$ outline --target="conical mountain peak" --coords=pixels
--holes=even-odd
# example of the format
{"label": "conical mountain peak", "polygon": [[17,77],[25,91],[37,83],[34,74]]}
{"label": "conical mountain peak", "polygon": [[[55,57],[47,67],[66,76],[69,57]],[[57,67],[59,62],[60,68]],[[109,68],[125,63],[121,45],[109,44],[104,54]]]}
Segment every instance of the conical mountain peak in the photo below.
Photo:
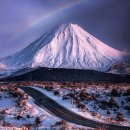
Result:
{"label": "conical mountain peak", "polygon": [[109,69],[111,65],[118,62],[122,62],[124,60],[122,52],[120,52],[114,49],[103,43],[94,37],[79,26],[80,25],[69,23],[71,24],[63,24],[53,30],[46,33],[41,37],[32,43],[27,47],[19,52],[10,57],[5,58],[1,60],[0,59],[0,64],[7,67],[8,68],[14,68],[19,69],[27,67],[35,67],[39,66],[51,68],[65,68],[86,69],[92,69],[101,71],[105,71]]}

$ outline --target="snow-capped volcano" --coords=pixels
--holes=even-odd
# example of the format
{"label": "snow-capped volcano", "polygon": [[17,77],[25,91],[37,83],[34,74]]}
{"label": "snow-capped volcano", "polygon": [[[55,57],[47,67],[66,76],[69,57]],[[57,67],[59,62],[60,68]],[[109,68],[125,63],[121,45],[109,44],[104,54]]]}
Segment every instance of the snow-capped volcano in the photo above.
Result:
{"label": "snow-capped volcano", "polygon": [[24,49],[11,56],[10,56],[0,59],[0,67],[4,67],[10,69],[20,69],[28,67],[35,67],[39,66],[53,68],[65,68],[86,69],[91,69],[95,70],[104,71],[108,70],[112,64],[119,62],[124,62],[124,54],[121,52],[114,49],[103,43],[94,37],[77,25],[75,24],[69,24],[65,25],[62,25],[49,32],[46,33],[41,37],[32,43]]}

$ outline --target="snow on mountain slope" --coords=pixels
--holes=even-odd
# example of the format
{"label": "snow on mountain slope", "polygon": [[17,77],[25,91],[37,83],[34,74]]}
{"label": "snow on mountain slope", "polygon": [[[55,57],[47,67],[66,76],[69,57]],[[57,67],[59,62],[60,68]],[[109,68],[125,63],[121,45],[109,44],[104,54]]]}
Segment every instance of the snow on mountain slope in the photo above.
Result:
{"label": "snow on mountain slope", "polygon": [[94,37],[77,25],[72,24],[68,24],[66,25],[62,25],[49,32],[46,33],[41,37],[29,45],[29,46],[13,55],[0,59],[0,65],[5,66],[9,69],[20,69],[28,67],[35,67],[40,66],[54,68],[66,68],[87,69],[92,69],[100,71],[107,71],[110,67],[113,64],[119,62],[124,62],[124,55],[123,53],[116,50],[103,43]]}
{"label": "snow on mountain slope", "polygon": [[108,72],[109,73],[117,74],[124,75],[130,75],[130,64],[119,63],[117,64],[113,64]]}

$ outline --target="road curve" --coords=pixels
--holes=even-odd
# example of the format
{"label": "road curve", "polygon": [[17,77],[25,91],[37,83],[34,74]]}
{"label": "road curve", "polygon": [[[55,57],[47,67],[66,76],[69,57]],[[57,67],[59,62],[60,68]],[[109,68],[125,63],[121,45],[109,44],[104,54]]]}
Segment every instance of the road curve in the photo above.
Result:
{"label": "road curve", "polygon": [[69,122],[75,123],[75,124],[89,127],[96,128],[106,128],[108,130],[130,130],[130,127],[124,126],[113,125],[111,124],[107,124],[95,121],[90,119],[84,118],[84,117],[77,114],[71,111],[70,111],[59,104],[55,101],[48,97],[46,95],[35,89],[30,87],[18,87],[23,90],[27,93],[34,99],[36,104],[40,106],[41,108],[45,108],[50,112],[54,114],[56,116],[60,118]]}

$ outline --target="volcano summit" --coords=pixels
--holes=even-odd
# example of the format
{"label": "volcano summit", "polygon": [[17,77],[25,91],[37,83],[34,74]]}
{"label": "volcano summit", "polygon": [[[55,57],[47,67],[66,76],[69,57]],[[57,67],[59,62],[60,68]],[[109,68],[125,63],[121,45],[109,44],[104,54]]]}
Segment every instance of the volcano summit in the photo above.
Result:
{"label": "volcano summit", "polygon": [[10,56],[0,59],[0,66],[2,70],[5,69],[17,69],[15,70],[26,68],[34,68],[39,66],[43,67],[52,68],[63,68],[76,69],[80,69],[95,70],[104,72],[108,70],[111,66],[112,65],[116,63],[126,62],[126,57],[128,56],[124,53],[114,49],[103,43],[91,35],[83,29],[77,25],[75,24],[65,24],[67,25],[62,25],[46,33],[38,39],[22,50]]}

